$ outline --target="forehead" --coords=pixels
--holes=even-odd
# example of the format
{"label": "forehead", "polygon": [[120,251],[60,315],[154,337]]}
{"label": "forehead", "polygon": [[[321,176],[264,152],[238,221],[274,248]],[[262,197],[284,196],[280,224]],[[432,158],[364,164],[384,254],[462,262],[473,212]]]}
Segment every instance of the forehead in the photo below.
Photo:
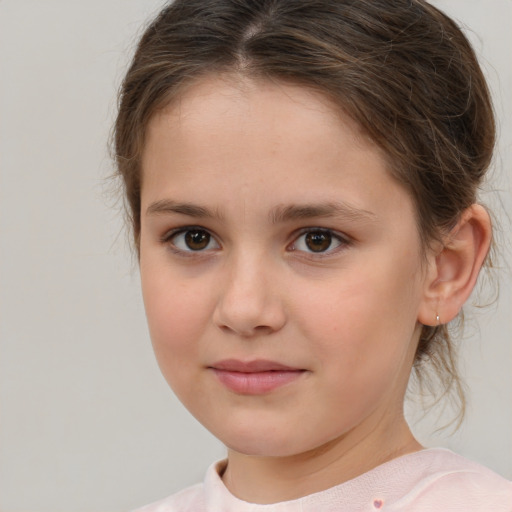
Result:
{"label": "forehead", "polygon": [[[264,193],[280,189],[283,201],[305,200],[323,189],[352,195],[352,201],[358,202],[358,194],[373,202],[381,198],[385,189],[375,184],[399,186],[386,170],[386,159],[381,150],[363,134],[358,124],[337,105],[323,94],[300,85],[266,80],[256,80],[238,76],[207,76],[190,86],[183,94],[150,120],[143,157],[143,202],[147,203],[149,193],[153,201],[167,189],[176,189],[220,195],[226,190],[228,180]],[[289,184],[287,191],[282,185],[287,179]],[[222,189],[217,188],[219,183],[226,184]],[[329,201],[337,201],[337,197],[329,197]]]}
{"label": "forehead", "polygon": [[242,139],[244,135],[252,136],[254,144],[269,143],[273,137],[274,146],[278,146],[292,131],[296,142],[303,138],[307,148],[318,136],[324,137],[329,130],[333,136],[343,128],[343,137],[350,140],[350,144],[381,153],[381,158],[386,159],[385,155],[365,134],[358,123],[343,111],[342,107],[323,94],[309,87],[292,83],[267,79],[253,79],[237,73],[204,76],[189,85],[165,107],[152,116],[148,124],[143,151],[143,164],[147,162],[147,157],[151,152],[148,147],[165,131],[169,140],[184,142],[193,140],[202,141],[201,148],[207,148],[207,142],[220,144],[220,129],[224,132],[230,128],[237,139]]}
{"label": "forehead", "polygon": [[343,123],[352,133],[354,143],[361,142],[373,145],[358,123],[345,113],[341,105],[330,99],[327,95],[307,86],[279,80],[248,77],[239,73],[227,73],[215,75],[207,75],[197,79],[181,90],[179,94],[162,109],[155,114],[148,124],[149,133],[159,118],[166,117],[169,123],[178,123],[182,130],[189,127],[195,130],[214,124],[230,122],[253,127],[262,120],[266,126],[278,123],[284,126],[286,120],[297,122],[296,127],[313,129],[317,124],[314,120],[321,120],[326,124],[338,124],[341,118]]}

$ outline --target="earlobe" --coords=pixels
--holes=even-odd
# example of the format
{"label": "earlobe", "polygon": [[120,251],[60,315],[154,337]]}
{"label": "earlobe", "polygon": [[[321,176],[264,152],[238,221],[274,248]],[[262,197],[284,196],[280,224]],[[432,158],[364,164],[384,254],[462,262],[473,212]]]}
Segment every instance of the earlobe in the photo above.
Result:
{"label": "earlobe", "polygon": [[436,323],[447,323],[456,317],[463,305],[469,297],[474,287],[480,270],[488,253],[491,241],[492,231],[489,213],[480,205],[474,204],[464,211],[458,223],[444,239],[443,247],[437,254],[433,254],[430,261],[430,267],[426,277],[424,297],[417,320],[424,325],[436,325]]}

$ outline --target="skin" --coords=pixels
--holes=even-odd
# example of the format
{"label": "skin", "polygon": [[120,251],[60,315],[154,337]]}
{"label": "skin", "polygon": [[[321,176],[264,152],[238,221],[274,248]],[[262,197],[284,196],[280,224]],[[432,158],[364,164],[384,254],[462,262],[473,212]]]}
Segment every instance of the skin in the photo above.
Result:
{"label": "skin", "polygon": [[[144,301],[153,345],[163,375],[189,411],[228,447],[228,463],[222,479],[233,494],[249,502],[269,503],[297,498],[339,484],[393,458],[420,449],[403,418],[403,400],[422,323],[435,324],[436,313],[447,317],[460,308],[466,292],[453,284],[457,277],[470,290],[481,263],[469,257],[471,270],[463,274],[459,246],[471,247],[484,260],[486,239],[482,211],[471,212],[455,232],[464,231],[467,235],[453,251],[444,250],[422,257],[412,200],[406,190],[388,174],[383,153],[361,133],[357,125],[320,94],[299,86],[228,76],[203,78],[150,121],[143,158],[140,265]],[[234,392],[221,383],[211,366],[224,359],[247,361],[265,358],[303,371],[297,379],[267,393],[252,395]],[[210,237],[203,250],[190,250],[184,232]],[[320,252],[311,251],[306,234],[320,232],[328,247]],[[451,301],[455,288],[460,297]],[[483,233],[475,244],[475,232]]]}

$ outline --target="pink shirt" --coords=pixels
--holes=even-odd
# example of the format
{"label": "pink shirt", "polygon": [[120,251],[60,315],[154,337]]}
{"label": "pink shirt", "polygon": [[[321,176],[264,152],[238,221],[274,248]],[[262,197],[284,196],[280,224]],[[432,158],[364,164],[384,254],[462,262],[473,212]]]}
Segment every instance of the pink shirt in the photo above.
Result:
{"label": "pink shirt", "polygon": [[232,495],[223,484],[218,472],[225,464],[225,460],[215,464],[208,469],[204,482],[188,488],[165,499],[142,508],[135,512],[333,512],[490,512],[512,512],[512,483],[487,468],[445,449],[435,448],[420,451],[397,458],[351,480],[326,490],[294,500],[265,505],[252,504],[241,500]]}

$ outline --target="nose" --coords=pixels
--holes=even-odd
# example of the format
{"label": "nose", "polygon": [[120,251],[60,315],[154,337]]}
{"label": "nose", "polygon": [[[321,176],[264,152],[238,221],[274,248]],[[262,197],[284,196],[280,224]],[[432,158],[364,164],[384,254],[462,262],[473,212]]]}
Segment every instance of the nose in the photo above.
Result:
{"label": "nose", "polygon": [[214,322],[221,330],[233,333],[246,338],[269,334],[279,331],[287,321],[282,298],[276,278],[276,273],[271,271],[269,264],[265,262],[264,258],[252,255],[247,257],[241,256],[230,262],[226,262],[226,268],[219,286],[219,294],[213,317]]}

